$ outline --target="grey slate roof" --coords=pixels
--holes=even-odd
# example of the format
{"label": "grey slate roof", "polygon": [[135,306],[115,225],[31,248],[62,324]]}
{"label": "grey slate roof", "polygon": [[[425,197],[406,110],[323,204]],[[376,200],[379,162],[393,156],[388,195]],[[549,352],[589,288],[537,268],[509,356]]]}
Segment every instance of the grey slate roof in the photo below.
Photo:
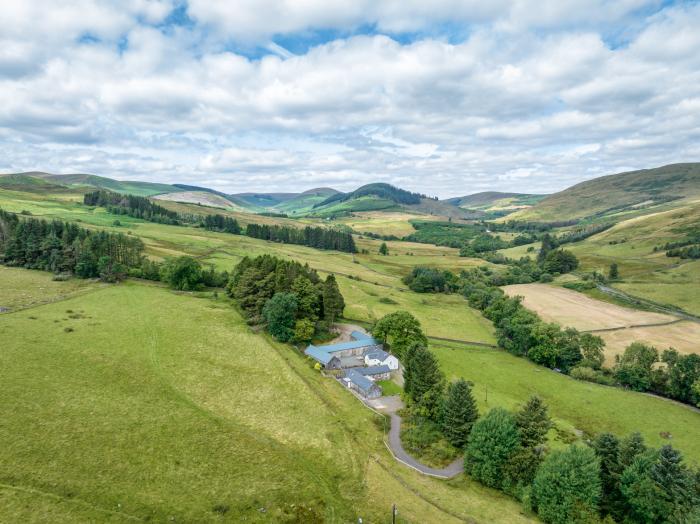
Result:
{"label": "grey slate roof", "polygon": [[365,356],[366,356],[372,359],[375,359],[379,360],[383,362],[384,361],[389,357],[389,353],[383,350],[379,349],[375,349],[375,350],[368,351]]}
{"label": "grey slate roof", "polygon": [[356,371],[365,376],[370,376],[382,374],[391,372],[390,368],[386,365],[380,365],[376,366],[371,366],[354,368]]}
{"label": "grey slate roof", "polygon": [[374,382],[361,374],[357,371],[355,369],[351,369],[346,373],[346,377],[352,382],[361,390],[364,392],[367,392],[371,390],[373,386],[376,386]]}

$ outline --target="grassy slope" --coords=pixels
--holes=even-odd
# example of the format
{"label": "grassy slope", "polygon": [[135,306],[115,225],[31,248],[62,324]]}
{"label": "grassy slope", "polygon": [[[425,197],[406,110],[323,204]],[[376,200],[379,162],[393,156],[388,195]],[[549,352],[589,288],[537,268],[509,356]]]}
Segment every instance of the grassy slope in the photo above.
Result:
{"label": "grassy slope", "polygon": [[[658,446],[670,442],[660,436],[660,432],[671,432],[673,446],[679,448],[694,464],[700,464],[700,442],[697,438],[700,427],[700,412],[690,407],[663,399],[610,387],[575,380],[499,350],[478,349],[452,344],[439,344],[433,348],[449,378],[463,377],[475,383],[475,395],[482,413],[489,408],[496,406],[515,408],[534,394],[540,395],[547,403],[557,424],[567,432],[577,429],[589,436],[604,431],[610,431],[622,436],[633,431],[641,431],[648,443]],[[553,440],[553,444],[560,445],[560,441]]]}
{"label": "grassy slope", "polygon": [[633,295],[682,308],[692,313],[700,314],[700,263],[693,261],[666,257],[664,251],[654,252],[653,248],[671,241],[682,239],[690,229],[700,227],[700,199],[675,208],[622,221],[612,228],[579,243],[566,246],[578,256],[584,271],[597,270],[606,273],[612,261],[618,263],[623,281],[614,286]]}
{"label": "grassy slope", "polygon": [[686,199],[700,196],[700,163],[693,164],[675,164],[657,168],[611,175],[584,182],[548,197],[532,208],[510,215],[507,219],[553,221],[585,217],[621,206],[632,206],[649,201],[655,201],[664,197],[678,197]]}
{"label": "grassy slope", "polygon": [[[469,518],[484,522],[527,522],[517,504],[498,494],[458,479],[448,484],[421,476],[394,462],[385,451],[373,415],[331,379],[323,379],[295,352],[249,332],[239,315],[224,301],[173,293],[157,286],[128,283],[22,312],[0,315],[0,358],[4,375],[0,399],[8,409],[0,420],[0,502],[0,521],[126,521],[130,516],[157,521],[198,522],[229,520],[267,521],[349,522],[360,516],[371,522],[383,520],[392,502],[399,504],[402,522],[450,522]],[[50,276],[35,272],[35,292]],[[223,517],[213,509],[216,505],[230,508]]]}

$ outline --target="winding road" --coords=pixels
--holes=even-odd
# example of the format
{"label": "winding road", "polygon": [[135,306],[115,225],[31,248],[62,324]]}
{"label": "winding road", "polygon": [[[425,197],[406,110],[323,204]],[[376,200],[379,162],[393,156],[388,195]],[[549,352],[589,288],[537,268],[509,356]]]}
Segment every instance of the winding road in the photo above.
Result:
{"label": "winding road", "polygon": [[459,458],[444,468],[439,469],[430,467],[423,464],[418,461],[404,450],[400,437],[402,418],[396,413],[405,406],[398,396],[392,396],[390,397],[381,397],[377,399],[363,401],[367,406],[374,410],[390,416],[391,424],[388,439],[387,446],[396,460],[413,469],[423,474],[442,479],[449,479],[455,477],[463,472],[463,458]]}

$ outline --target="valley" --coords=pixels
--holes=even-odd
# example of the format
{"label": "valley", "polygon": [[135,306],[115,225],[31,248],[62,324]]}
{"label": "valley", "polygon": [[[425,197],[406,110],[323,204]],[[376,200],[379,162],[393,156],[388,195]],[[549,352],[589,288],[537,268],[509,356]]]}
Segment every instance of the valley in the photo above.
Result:
{"label": "valley", "polygon": [[[388,422],[365,408],[334,379],[321,375],[294,345],[280,343],[241,313],[240,304],[215,285],[188,291],[169,290],[164,283],[131,278],[117,284],[77,278],[53,279],[49,272],[0,265],[0,367],[6,371],[2,400],[14,410],[0,425],[0,439],[11,444],[0,451],[4,474],[0,482],[0,520],[29,520],[38,513],[53,521],[137,520],[214,522],[243,517],[248,521],[345,522],[361,516],[368,522],[382,522],[392,503],[401,507],[398,522],[535,522],[538,516],[515,498],[463,475],[449,481],[425,477],[395,461],[384,446]],[[110,182],[102,177],[54,177],[22,174],[0,183],[0,208],[22,219],[62,220],[94,232],[108,232],[142,240],[144,256],[157,265],[182,256],[228,274],[247,257],[269,255],[306,265],[324,278],[334,275],[345,302],[343,321],[369,328],[394,311],[407,311],[418,321],[446,381],[468,380],[480,414],[496,408],[518,410],[534,394],[547,404],[553,425],[545,435],[547,449],[565,451],[572,444],[584,445],[603,431],[622,436],[638,431],[651,448],[671,443],[692,467],[700,466],[700,413],[691,405],[613,384],[616,361],[634,341],[652,345],[661,353],[671,346],[683,355],[700,354],[700,324],[605,296],[593,283],[604,275],[606,285],[679,311],[698,314],[698,261],[666,255],[666,245],[686,239],[700,224],[700,203],[690,198],[569,223],[538,195],[481,196],[452,203],[396,193],[415,203],[400,203],[365,189],[357,195],[312,190],[306,194],[228,195],[187,187]],[[466,288],[475,284],[466,277],[489,279],[488,292],[523,297],[522,305],[542,320],[603,338],[603,373],[607,383],[576,379],[503,349],[503,324],[485,308],[477,307]],[[352,234],[356,252],[342,252],[205,229],[198,221],[166,224],[83,204],[83,195],[97,187],[138,193],[181,217],[223,216],[241,224],[327,229]],[[545,265],[532,269],[548,235],[561,239],[573,233],[582,238],[556,246],[575,255],[578,267],[558,274]],[[417,268],[429,268],[447,282],[421,290],[406,278]],[[602,221],[615,222],[598,233],[583,234]],[[552,224],[519,220],[518,216],[548,217]],[[613,263],[620,275],[606,278]],[[388,391],[402,391],[393,381]]]}

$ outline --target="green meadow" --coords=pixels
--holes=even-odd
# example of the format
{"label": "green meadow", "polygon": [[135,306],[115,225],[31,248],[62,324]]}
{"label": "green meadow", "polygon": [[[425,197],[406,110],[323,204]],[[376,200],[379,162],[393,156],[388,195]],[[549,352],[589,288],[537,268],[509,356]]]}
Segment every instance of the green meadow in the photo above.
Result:
{"label": "green meadow", "polygon": [[[218,522],[225,521],[326,522],[385,521],[393,502],[401,509],[399,522],[529,522],[516,502],[460,478],[448,483],[421,476],[392,460],[382,442],[383,420],[365,408],[333,379],[324,379],[298,351],[250,331],[228,300],[212,298],[211,293],[175,293],[157,285],[130,282],[112,286],[96,286],[90,292],[26,310],[0,315],[0,366],[3,370],[2,405],[8,407],[0,421],[0,521],[69,522],[126,521]],[[37,272],[25,272],[33,277],[24,284],[38,295],[51,276]],[[25,270],[9,269],[0,273],[1,288]]]}

